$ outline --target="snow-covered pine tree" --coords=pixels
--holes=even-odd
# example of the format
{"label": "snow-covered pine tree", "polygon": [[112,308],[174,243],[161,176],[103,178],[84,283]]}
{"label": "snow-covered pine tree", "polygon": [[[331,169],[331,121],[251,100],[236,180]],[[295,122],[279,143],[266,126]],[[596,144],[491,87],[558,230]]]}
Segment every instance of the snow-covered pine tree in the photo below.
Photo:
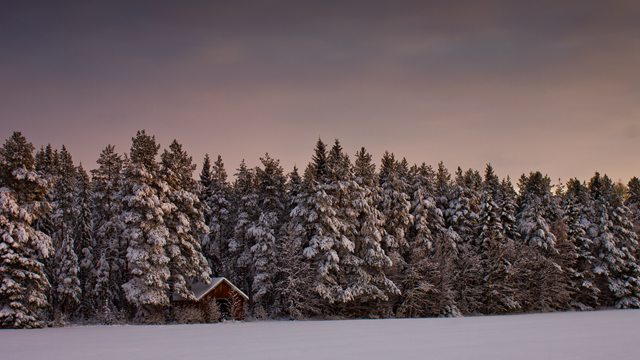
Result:
{"label": "snow-covered pine tree", "polygon": [[404,166],[397,162],[393,154],[385,152],[382,158],[379,178],[379,182],[381,190],[381,199],[378,206],[379,211],[383,214],[385,221],[384,227],[385,233],[383,244],[383,248],[394,264],[388,271],[388,275],[392,280],[397,281],[403,265],[403,258],[402,254],[407,251],[407,241],[406,236],[407,232],[412,225],[413,218],[410,212],[411,206],[407,178],[402,176]]}
{"label": "snow-covered pine tree", "polygon": [[483,283],[482,287],[484,300],[482,312],[486,314],[504,313],[517,311],[522,307],[517,299],[517,289],[514,282],[518,269],[514,266],[518,255],[515,250],[515,245],[512,238],[507,235],[502,221],[503,217],[503,210],[498,203],[505,197],[498,177],[490,164],[486,167],[481,199],[479,219],[479,236],[483,277]]}
{"label": "snow-covered pine tree", "polygon": [[[630,212],[631,219],[634,225],[634,229],[639,238],[640,236],[640,181],[637,177],[633,177],[628,183],[627,188],[627,195],[625,201],[625,205],[629,208]],[[640,257],[640,253],[636,253],[636,258]]]}
{"label": "snow-covered pine tree", "polygon": [[438,165],[437,178],[438,207],[443,211],[446,232],[440,237],[448,240],[444,242],[455,241],[457,253],[453,282],[457,296],[457,305],[462,313],[473,313],[479,310],[482,300],[482,286],[483,282],[480,257],[481,251],[478,239],[477,228],[480,199],[479,190],[483,181],[478,179],[478,174],[472,170],[464,172],[458,167],[454,181],[451,182],[449,173],[442,162]]}
{"label": "snow-covered pine tree", "polygon": [[[203,250],[215,275],[222,275],[227,276],[233,272],[234,265],[228,261],[232,258],[229,252],[229,241],[233,236],[233,215],[232,196],[231,189],[227,181],[227,175],[222,158],[219,154],[216,160],[212,166],[207,178],[205,171],[206,163],[208,158],[205,158],[205,163],[201,177],[201,183],[206,197],[205,201],[208,209],[207,214],[208,225],[210,230],[205,237],[203,243]],[[207,188],[203,187],[208,183]]]}
{"label": "snow-covered pine tree", "polygon": [[348,255],[353,248],[349,249],[352,241],[343,237],[347,225],[343,221],[337,208],[337,200],[334,195],[336,174],[329,168],[336,166],[328,164],[328,157],[326,146],[322,141],[318,140],[312,162],[305,172],[305,189],[300,195],[296,206],[291,213],[292,220],[303,239],[302,244],[304,256],[316,273],[312,287],[315,294],[319,296],[323,312],[327,315],[332,314],[334,310],[334,304],[346,301],[343,285],[341,267],[342,255]]}
{"label": "snow-covered pine tree", "polygon": [[95,312],[98,319],[108,323],[114,321],[118,316],[118,311],[125,308],[125,298],[122,286],[125,281],[126,265],[127,261],[126,257],[127,243],[121,239],[121,234],[124,229],[124,224],[120,215],[122,208],[120,187],[122,183],[122,171],[125,162],[121,156],[115,152],[115,146],[108,145],[102,151],[97,161],[98,167],[92,170],[91,191],[91,202],[93,206],[93,215],[95,250],[94,286],[86,296],[90,295],[96,307]]}
{"label": "snow-covered pine tree", "polygon": [[[412,211],[414,222],[408,234],[409,244],[409,250],[405,256],[406,266],[402,276],[403,294],[403,300],[397,311],[398,316],[461,316],[455,289],[456,269],[458,258],[458,237],[456,233],[445,226],[444,214],[437,205],[437,201],[435,197],[434,172],[423,164],[420,168],[415,167],[412,173],[413,182]],[[444,173],[440,172],[441,180],[445,179]]]}
{"label": "snow-covered pine tree", "polygon": [[121,187],[122,211],[120,215],[124,228],[122,235],[127,244],[127,282],[122,285],[127,300],[135,314],[135,320],[143,322],[163,322],[162,309],[169,304],[169,260],[164,249],[169,242],[170,233],[164,221],[175,210],[175,206],[170,202],[166,195],[168,187],[159,177],[156,158],[159,148],[154,138],[141,129],[133,139],[130,154],[130,160],[123,172],[123,186]]}
{"label": "snow-covered pine tree", "polygon": [[274,281],[276,291],[274,305],[272,312],[274,317],[282,316],[297,320],[316,315],[320,313],[320,306],[318,297],[314,293],[316,273],[311,262],[307,261],[303,254],[302,242],[305,237],[304,228],[291,218],[282,227],[276,243],[277,261],[276,273]]}
{"label": "snow-covered pine tree", "polygon": [[47,144],[47,147],[41,147],[37,152],[35,156],[35,170],[44,174],[52,174],[56,172],[57,166],[57,159],[51,144]]}
{"label": "snow-covered pine tree", "polygon": [[567,188],[564,195],[564,217],[567,228],[567,239],[575,248],[575,255],[571,267],[575,270],[571,277],[572,299],[572,306],[581,310],[588,310],[596,308],[598,305],[599,290],[595,283],[594,267],[593,242],[588,235],[588,231],[591,226],[592,210],[593,203],[590,196],[589,191],[583,183],[576,179],[570,179],[567,183]]}
{"label": "snow-covered pine tree", "polygon": [[263,166],[256,169],[256,182],[255,182],[259,215],[257,221],[252,221],[247,230],[247,237],[251,239],[252,271],[251,294],[253,305],[253,313],[258,318],[266,318],[270,313],[275,300],[275,293],[274,284],[276,273],[276,261],[277,255],[276,250],[277,236],[284,220],[286,208],[285,187],[286,178],[278,160],[273,158],[266,153],[260,160]]}
{"label": "snow-covered pine tree", "polygon": [[299,195],[304,189],[305,185],[302,178],[299,173],[298,167],[294,165],[292,171],[288,174],[287,179],[285,186],[286,195],[287,203],[287,216],[294,207],[295,209],[295,202]]}
{"label": "snow-covered pine tree", "polygon": [[631,220],[631,213],[628,207],[624,205],[623,192],[617,191],[616,187],[605,174],[603,180],[607,187],[611,187],[613,190],[604,193],[609,196],[608,205],[609,217],[611,221],[611,234],[614,240],[620,258],[618,267],[612,269],[612,277],[610,281],[609,287],[615,299],[615,306],[622,309],[635,308],[640,308],[640,265],[636,257],[639,249],[638,242],[638,237],[633,228],[633,223]]}
{"label": "snow-covered pine tree", "polygon": [[201,203],[206,204],[207,200],[210,196],[210,189],[212,180],[211,171],[211,163],[210,159],[209,154],[205,154],[201,170],[199,177],[198,188],[198,193]]}
{"label": "snow-covered pine tree", "polygon": [[598,172],[590,179],[588,186],[593,200],[592,212],[593,210],[593,220],[589,230],[589,234],[593,241],[593,249],[595,258],[593,271],[596,276],[596,283],[600,291],[600,305],[605,306],[613,306],[615,302],[615,298],[611,290],[611,285],[614,281],[615,273],[618,270],[621,259],[621,255],[611,231],[612,225],[610,217],[610,212],[608,200],[611,196],[606,193],[612,190],[600,175]]}
{"label": "snow-covered pine tree", "polygon": [[169,201],[173,206],[173,211],[164,215],[164,221],[169,233],[165,247],[165,252],[168,257],[169,279],[169,292],[187,299],[194,297],[189,286],[195,281],[209,283],[211,278],[211,271],[201,249],[201,239],[209,230],[205,222],[203,207],[196,193],[197,189],[197,183],[193,178],[193,173],[196,167],[191,158],[177,141],[173,140],[168,149],[163,152],[161,156],[160,178],[167,187],[164,191]]}
{"label": "snow-covered pine tree", "polygon": [[259,215],[257,207],[258,203],[255,186],[255,171],[248,168],[243,159],[235,175],[236,179],[233,188],[234,199],[233,200],[233,207],[236,215],[232,238],[230,239],[228,247],[229,251],[229,265],[231,279],[242,289],[248,292],[251,288],[252,276],[251,270],[252,262],[251,248],[253,245],[253,240],[248,235],[248,230],[252,223],[258,219]]}
{"label": "snow-covered pine tree", "polygon": [[597,264],[595,272],[600,281],[602,305],[615,306],[619,308],[640,308],[640,267],[635,256],[638,251],[638,242],[637,235],[633,230],[633,224],[630,219],[630,211],[624,204],[620,193],[616,192],[614,185],[608,176],[596,173],[590,183],[590,189],[595,202],[596,214],[599,218],[598,225],[598,235],[594,240],[596,251]]}
{"label": "snow-covered pine tree", "polygon": [[559,228],[557,222],[562,220],[562,213],[557,200],[551,193],[551,184],[550,179],[539,172],[533,172],[528,176],[522,175],[519,185],[521,190],[519,211],[517,215],[518,228],[523,242],[538,252],[530,252],[528,261],[524,265],[529,273],[528,277],[530,286],[525,287],[526,293],[522,301],[524,309],[528,311],[547,311],[567,308],[570,301],[569,283],[571,270],[562,268],[561,254],[558,248],[558,240],[553,230]]}
{"label": "snow-covered pine tree", "polygon": [[[354,223],[356,227],[351,227],[353,239],[355,243],[354,252],[356,263],[351,264],[351,272],[349,282],[357,304],[367,316],[388,316],[392,313],[390,305],[386,310],[383,305],[388,304],[401,293],[398,286],[386,276],[386,271],[393,265],[392,261],[383,249],[383,244],[385,233],[384,224],[384,215],[376,208],[381,200],[382,189],[377,185],[375,169],[371,156],[363,146],[356,154],[352,173],[347,175],[346,188],[348,192],[345,197],[351,196],[350,204],[345,204],[346,209],[345,220]],[[344,157],[345,167],[349,167],[348,158]],[[377,307],[379,311],[371,311]]]}
{"label": "snow-covered pine tree", "polygon": [[447,226],[457,233],[461,241],[461,250],[475,251],[479,245],[475,235],[475,231],[477,227],[479,209],[478,208],[480,197],[476,189],[477,186],[473,171],[469,170],[467,173],[463,173],[462,169],[458,167],[456,173],[455,181],[452,185],[447,208],[444,213]]}
{"label": "snow-covered pine tree", "polygon": [[435,193],[436,203],[439,209],[440,208],[444,215],[447,210],[449,206],[449,197],[452,190],[451,176],[448,170],[445,166],[443,162],[439,162],[438,167],[436,172]]}
{"label": "snow-covered pine tree", "polygon": [[317,298],[312,295],[315,275],[310,263],[304,257],[302,244],[305,236],[304,228],[289,215],[299,201],[303,201],[306,186],[297,169],[294,165],[293,171],[288,176],[288,180],[285,186],[287,203],[285,221],[276,240],[277,265],[274,280],[275,296],[274,305],[272,311],[274,317],[287,317],[291,319],[302,319],[319,313],[318,302]]}
{"label": "snow-covered pine tree", "polygon": [[35,169],[35,162],[33,156],[33,146],[20,132],[14,132],[0,149],[0,275],[0,328],[35,328],[44,326],[43,312],[50,306],[46,297],[50,287],[43,262],[53,250],[50,237],[33,227],[34,223],[41,215],[49,210],[49,205],[46,201],[48,183]]}
{"label": "snow-covered pine tree", "polygon": [[[35,162],[35,169],[43,179],[50,183],[46,196],[44,200],[51,205],[53,204],[54,188],[58,165],[58,154],[57,150],[54,151],[50,143],[46,147],[42,148],[36,153]],[[53,211],[48,211],[45,213],[41,214],[35,222],[34,226],[37,230],[41,231],[51,237],[54,233],[53,216]],[[47,266],[46,272],[50,272],[52,266]],[[49,262],[54,261],[52,257],[47,261]]]}
{"label": "snow-covered pine tree", "polygon": [[82,292],[81,305],[81,311],[84,316],[90,316],[94,314],[96,306],[94,299],[91,295],[91,291],[95,288],[95,247],[91,201],[91,186],[89,176],[80,164],[76,170],[77,179],[74,194],[74,208],[75,226],[74,231],[75,247],[75,251],[78,256],[80,288]]}
{"label": "snow-covered pine tree", "polygon": [[520,182],[519,187],[521,191],[519,205],[519,211],[517,215],[518,228],[523,241],[528,245],[540,248],[544,254],[553,254],[557,253],[555,236],[551,230],[551,224],[552,220],[549,215],[548,207],[551,201],[551,190],[550,179],[539,172],[535,172],[527,176],[523,175]]}
{"label": "snow-covered pine tree", "polygon": [[444,228],[444,219],[441,210],[437,207],[434,195],[435,181],[435,175],[430,167],[422,164],[420,168],[413,166],[410,170],[410,188],[412,192],[411,203],[411,213],[414,219],[413,223],[407,233],[408,249],[403,259],[406,265],[403,269],[399,284],[402,294],[396,316],[403,317],[415,317],[432,315],[431,308],[431,303],[436,295],[432,280],[427,274],[431,268],[431,257],[435,241],[432,229]]}
{"label": "snow-covered pine tree", "polygon": [[69,317],[75,316],[81,299],[81,289],[79,277],[79,265],[75,242],[75,225],[76,221],[75,206],[75,192],[77,184],[77,173],[71,155],[64,145],[59,153],[57,172],[55,179],[54,191],[53,195],[54,205],[52,219],[54,230],[52,238],[55,251],[55,255],[53,263],[53,281],[54,291],[53,296],[54,314],[57,320],[65,321]]}
{"label": "snow-covered pine tree", "polygon": [[497,205],[501,212],[501,222],[502,222],[505,235],[510,239],[517,241],[521,238],[517,226],[516,214],[518,206],[517,203],[517,197],[518,195],[514,188],[509,175],[501,181],[500,192],[501,196],[497,201]]}

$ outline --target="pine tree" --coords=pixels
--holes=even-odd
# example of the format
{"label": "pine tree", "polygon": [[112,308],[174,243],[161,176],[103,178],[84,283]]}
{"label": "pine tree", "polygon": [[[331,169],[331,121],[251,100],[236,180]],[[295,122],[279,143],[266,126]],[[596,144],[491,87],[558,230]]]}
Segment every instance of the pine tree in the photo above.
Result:
{"label": "pine tree", "polygon": [[279,235],[276,239],[276,273],[274,277],[275,298],[272,312],[274,317],[286,317],[292,319],[300,319],[319,314],[319,301],[313,294],[313,290],[315,274],[310,262],[303,256],[303,243],[306,234],[303,227],[291,216],[291,212],[296,208],[297,204],[303,200],[306,193],[306,183],[300,176],[295,165],[289,176],[285,186],[286,196],[286,219],[279,231]]}
{"label": "pine tree", "polygon": [[[394,282],[387,277],[386,272],[394,264],[383,248],[383,244],[385,233],[384,224],[384,215],[376,208],[381,200],[381,189],[376,185],[375,166],[372,161],[372,157],[363,147],[356,155],[352,174],[348,174],[346,188],[349,189],[350,203],[346,214],[347,220],[355,224],[351,228],[353,232],[352,236],[355,243],[354,252],[356,263],[352,265],[352,272],[350,282],[355,299],[361,308],[365,308],[367,312],[377,304],[389,301],[392,297],[400,294],[400,290]],[[388,315],[383,309],[382,313],[376,315]],[[350,165],[345,163],[346,168]]]}
{"label": "pine tree", "polygon": [[502,220],[504,215],[501,208],[498,204],[504,197],[500,182],[491,165],[487,165],[483,184],[479,222],[480,226],[479,237],[480,242],[482,267],[484,271],[483,278],[483,285],[484,301],[483,312],[487,314],[512,312],[519,310],[521,306],[517,299],[513,278],[517,276],[518,269],[514,266],[516,262],[517,256],[513,239],[507,235]]}
{"label": "pine tree", "polygon": [[195,168],[191,157],[182,149],[182,145],[174,140],[161,156],[161,167],[160,171],[162,182],[168,186],[164,191],[168,200],[173,206],[173,210],[164,216],[164,221],[169,232],[169,236],[165,245],[165,250],[168,257],[169,279],[169,292],[188,299],[194,297],[189,286],[196,281],[210,283],[211,271],[201,249],[201,238],[209,230],[204,220],[203,207],[196,193],[197,189],[197,184],[192,175]]}
{"label": "pine tree", "polygon": [[233,235],[233,224],[232,217],[233,215],[232,196],[230,187],[227,181],[227,175],[222,158],[219,154],[209,173],[208,180],[204,170],[206,166],[207,158],[205,158],[205,163],[201,177],[201,183],[203,187],[208,183],[207,187],[202,189],[206,196],[205,202],[208,209],[208,221],[209,231],[203,242],[203,249],[214,274],[221,275],[228,275],[232,273],[234,268],[228,261],[231,256],[229,252],[229,240]]}
{"label": "pine tree", "polygon": [[56,307],[62,317],[61,321],[65,321],[67,316],[73,316],[77,307],[80,303],[81,298],[81,285],[79,279],[79,275],[78,258],[75,252],[73,240],[72,236],[63,236],[56,252],[54,261],[55,265],[54,274],[56,286],[55,289]]}
{"label": "pine tree", "polygon": [[56,316],[61,316],[63,321],[68,317],[74,316],[81,299],[81,289],[79,277],[79,263],[76,251],[75,226],[76,221],[75,206],[75,190],[77,185],[76,181],[78,177],[71,155],[63,145],[58,157],[58,165],[54,188],[54,211],[52,217],[54,229],[52,236],[55,253],[53,264],[54,310]]}
{"label": "pine tree", "polygon": [[[634,229],[639,238],[640,236],[640,181],[637,177],[633,177],[629,182],[627,186],[627,196],[625,201],[625,205],[629,208],[630,212],[631,219],[634,225]],[[640,256],[639,252],[636,257]]]}
{"label": "pine tree", "polygon": [[379,183],[382,190],[378,209],[383,214],[385,221],[384,225],[385,235],[383,244],[383,248],[392,261],[393,265],[388,273],[391,279],[394,281],[401,271],[403,260],[402,254],[407,251],[407,240],[406,236],[407,232],[412,225],[413,218],[410,212],[411,208],[410,198],[408,193],[409,189],[406,178],[402,176],[404,167],[397,163],[393,154],[386,152],[383,156],[379,177]]}
{"label": "pine tree", "polygon": [[325,145],[320,139],[316,145],[313,161],[305,173],[308,186],[300,196],[297,205],[291,213],[295,227],[299,228],[302,239],[303,254],[316,272],[316,277],[312,286],[314,293],[320,297],[326,314],[333,303],[340,303],[349,300],[345,296],[340,277],[340,253],[347,253],[353,249],[351,240],[343,237],[346,226],[339,216],[336,200],[333,194],[335,174],[331,174]]}
{"label": "pine tree", "polygon": [[304,187],[305,185],[302,178],[299,173],[298,169],[295,165],[292,171],[288,174],[286,183],[285,187],[287,202],[287,215],[295,207],[295,202],[300,193],[304,191]]}
{"label": "pine tree", "polygon": [[572,305],[581,310],[595,309],[598,305],[599,290],[595,283],[595,276],[593,272],[595,259],[594,255],[593,242],[588,235],[589,228],[591,227],[591,210],[593,204],[588,190],[581,182],[576,179],[570,179],[567,184],[567,189],[564,196],[564,204],[565,222],[567,226],[567,239],[574,245],[576,254],[573,260],[572,267],[575,271],[573,274],[571,281],[573,291],[572,298]]}
{"label": "pine tree", "polygon": [[546,254],[550,254],[557,253],[555,236],[551,230],[551,224],[552,220],[549,215],[548,206],[550,202],[551,192],[550,179],[539,172],[530,173],[529,177],[523,176],[520,183],[521,195],[519,203],[519,211],[517,216],[518,228],[523,241],[529,245],[537,247]]}
{"label": "pine tree", "polygon": [[517,203],[517,193],[513,187],[510,177],[502,180],[500,188],[501,192],[501,197],[497,200],[497,204],[501,211],[501,220],[505,234],[508,238],[519,242],[520,236],[517,226],[516,214],[518,206]]}
{"label": "pine tree", "polygon": [[[50,143],[46,147],[42,148],[36,153],[35,162],[35,169],[43,179],[50,183],[44,200],[49,204],[53,204],[54,200],[54,186],[58,170],[58,154],[57,150],[54,151]],[[40,215],[34,224],[35,228],[40,231],[51,237],[54,233],[53,215],[53,211],[49,211]],[[54,261],[51,257],[48,261]]]}
{"label": "pine tree", "polygon": [[457,233],[461,241],[461,246],[466,251],[472,251],[473,248],[478,246],[475,236],[475,229],[477,229],[479,196],[475,188],[474,179],[468,175],[474,175],[472,171],[465,176],[460,167],[457,168],[455,181],[452,186],[448,199],[448,203],[444,213],[447,226]]}
{"label": "pine tree", "polygon": [[604,189],[603,195],[607,197],[606,201],[611,223],[611,235],[616,247],[615,253],[618,257],[616,261],[618,265],[610,267],[611,273],[609,287],[615,300],[615,306],[618,308],[640,308],[640,265],[635,255],[639,251],[638,237],[634,230],[629,208],[624,205],[623,196],[623,192],[616,190],[616,187],[606,175],[603,178]]}
{"label": "pine tree", "polygon": [[211,169],[211,163],[210,159],[209,154],[205,154],[201,171],[199,177],[199,181],[198,192],[201,203],[206,204],[207,200],[211,195],[210,191],[211,189],[212,178]]}
{"label": "pine tree", "polygon": [[78,256],[80,288],[82,292],[82,299],[81,304],[82,312],[85,316],[92,315],[95,311],[95,303],[93,298],[90,293],[95,288],[95,256],[96,246],[93,234],[94,234],[91,204],[91,187],[90,180],[88,175],[81,165],[76,170],[77,177],[76,182],[76,187],[74,193],[74,214],[75,220],[74,239],[76,239],[75,246],[75,252]]}
{"label": "pine tree", "polygon": [[[290,217],[288,222],[283,225],[276,241],[277,263],[274,279],[274,286],[277,290],[272,311],[274,317],[282,316],[297,320],[320,314],[320,305],[318,297],[314,296],[315,274],[314,270],[303,254],[302,242],[305,236],[303,228]],[[299,200],[297,199],[292,201],[292,204]]]}
{"label": "pine tree", "polygon": [[94,286],[86,296],[90,296],[95,304],[95,312],[99,319],[105,322],[111,322],[118,317],[118,310],[123,309],[125,304],[125,297],[121,286],[125,283],[127,243],[121,239],[121,234],[124,229],[124,224],[120,215],[122,208],[121,193],[120,188],[123,183],[122,174],[123,167],[125,162],[121,156],[115,152],[115,146],[108,145],[101,153],[97,161],[98,167],[92,171],[91,191],[92,215],[94,229],[95,252],[94,257],[96,261],[93,276],[95,280]]}
{"label": "pine tree", "polygon": [[121,191],[123,207],[120,217],[125,226],[122,235],[127,244],[127,282],[122,285],[127,300],[133,308],[137,320],[147,322],[163,322],[161,309],[169,304],[169,259],[164,250],[169,241],[170,233],[164,221],[176,208],[166,197],[167,184],[159,179],[156,158],[159,148],[154,137],[147,135],[144,130],[137,132],[132,144],[129,162],[124,170],[124,181]]}
{"label": "pine tree", "polygon": [[634,255],[637,251],[637,236],[633,230],[633,226],[629,218],[629,210],[624,206],[620,194],[616,192],[613,184],[607,176],[596,173],[589,183],[589,189],[594,202],[593,209],[594,218],[588,234],[593,238],[594,271],[596,278],[596,282],[600,291],[600,304],[604,306],[614,306],[622,308],[639,307],[639,271],[637,261]]}
{"label": "pine tree", "polygon": [[259,318],[268,317],[270,309],[274,302],[274,281],[276,274],[276,238],[280,230],[286,210],[285,193],[285,185],[286,179],[278,160],[271,158],[267,153],[261,160],[262,168],[256,168],[256,189],[259,214],[257,221],[253,221],[247,230],[247,235],[251,240],[253,244],[250,249],[253,264],[252,275],[252,296],[255,316]]}
{"label": "pine tree", "polygon": [[523,258],[524,269],[530,282],[530,286],[525,286],[521,291],[525,294],[522,301],[524,309],[528,311],[547,311],[567,308],[570,301],[569,281],[571,271],[562,267],[562,255],[558,249],[558,239],[553,230],[565,225],[561,223],[562,215],[558,202],[551,193],[551,186],[550,179],[539,172],[533,172],[528,176],[522,175],[519,186],[521,190],[517,220],[519,232],[523,242],[536,251],[522,250],[528,253],[527,258]]}
{"label": "pine tree", "polygon": [[48,184],[35,169],[35,161],[33,157],[33,147],[20,132],[14,132],[0,149],[0,273],[3,277],[0,281],[0,328],[34,328],[43,326],[43,312],[48,306],[47,295],[50,285],[46,275],[43,262],[53,250],[50,237],[32,227],[38,217],[49,210],[49,205],[45,200]]}
{"label": "pine tree", "polygon": [[237,171],[236,176],[236,180],[233,187],[234,199],[233,207],[235,208],[235,225],[233,231],[233,236],[229,242],[229,263],[228,267],[233,270],[229,273],[234,282],[239,285],[241,289],[251,290],[252,275],[251,272],[252,261],[251,248],[253,245],[253,239],[248,236],[248,230],[254,221],[258,220],[259,214],[257,210],[258,202],[255,186],[255,172],[247,167],[243,159]]}
{"label": "pine tree", "polygon": [[411,214],[414,219],[413,223],[407,234],[409,251],[404,256],[405,266],[399,283],[402,294],[396,316],[403,317],[429,316],[430,302],[434,296],[432,293],[434,289],[431,278],[428,278],[430,259],[435,242],[433,229],[444,228],[444,220],[441,210],[437,207],[434,195],[435,175],[432,170],[423,163],[420,168],[413,166],[410,170],[410,188],[412,193],[411,202]]}

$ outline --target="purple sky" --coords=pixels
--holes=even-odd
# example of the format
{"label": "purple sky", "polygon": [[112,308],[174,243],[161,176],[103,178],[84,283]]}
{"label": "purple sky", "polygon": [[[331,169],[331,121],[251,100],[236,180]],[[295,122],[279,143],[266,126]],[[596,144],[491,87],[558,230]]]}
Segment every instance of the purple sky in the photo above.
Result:
{"label": "purple sky", "polygon": [[200,163],[205,152],[222,155],[231,174],[243,157],[252,166],[265,151],[280,159],[285,167],[307,164],[318,136],[329,142],[338,137],[351,154],[362,145],[378,158],[386,148],[413,162],[480,168],[490,161],[501,175],[519,176],[523,171],[540,170],[554,178],[589,178],[596,169],[622,181],[640,173],[640,11],[639,1],[528,1],[424,1],[3,1],[0,16],[0,132],[5,139],[11,131],[20,130],[37,146],[50,142],[55,146],[66,144],[76,159],[91,169],[102,147],[110,143],[127,152],[136,129],[146,128],[165,146],[176,137]]}

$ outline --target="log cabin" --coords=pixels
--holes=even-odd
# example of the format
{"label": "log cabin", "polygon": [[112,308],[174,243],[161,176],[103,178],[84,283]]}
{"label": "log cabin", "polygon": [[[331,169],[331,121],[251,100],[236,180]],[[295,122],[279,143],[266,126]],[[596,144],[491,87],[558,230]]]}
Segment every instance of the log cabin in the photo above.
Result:
{"label": "log cabin", "polygon": [[212,308],[211,304],[215,302],[218,306],[221,318],[232,318],[236,320],[242,320],[246,317],[245,310],[245,306],[249,300],[248,296],[227,279],[223,277],[213,277],[209,284],[198,282],[192,284],[190,289],[196,299],[186,299],[179,295],[175,294],[171,297],[176,307],[191,307],[200,310],[205,318],[201,322],[216,321],[212,319],[215,315],[210,313]]}

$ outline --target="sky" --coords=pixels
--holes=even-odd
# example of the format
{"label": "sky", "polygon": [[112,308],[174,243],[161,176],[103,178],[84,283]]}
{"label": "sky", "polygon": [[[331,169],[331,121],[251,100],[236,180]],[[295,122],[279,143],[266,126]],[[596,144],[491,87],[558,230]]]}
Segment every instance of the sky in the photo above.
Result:
{"label": "sky", "polygon": [[490,162],[501,176],[519,177],[521,173],[539,169],[553,179],[588,178],[597,170],[626,182],[631,176],[640,176],[640,4],[637,0],[591,1],[381,1],[377,0],[279,1],[118,1],[22,1],[0,0],[0,134],[3,139],[19,130],[38,147],[46,143],[69,148],[75,160],[92,169],[102,147],[113,143],[120,152],[126,152],[137,129],[146,129],[165,147],[175,138],[182,143],[199,164],[205,153],[222,155],[231,174],[243,158],[253,167],[266,152],[280,159],[286,170],[307,165],[318,137],[330,143],[338,138],[350,155],[363,145],[378,159],[386,149],[412,162],[481,169]]}

